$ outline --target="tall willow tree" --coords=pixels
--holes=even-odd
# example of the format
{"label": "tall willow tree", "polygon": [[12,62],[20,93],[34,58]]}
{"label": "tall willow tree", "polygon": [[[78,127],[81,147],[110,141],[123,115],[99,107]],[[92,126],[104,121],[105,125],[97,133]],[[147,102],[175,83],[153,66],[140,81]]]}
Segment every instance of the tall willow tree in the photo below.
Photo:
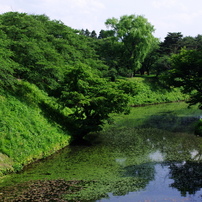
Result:
{"label": "tall willow tree", "polygon": [[124,57],[125,63],[126,67],[127,66],[134,72],[140,69],[141,68],[141,64],[144,60],[147,55],[150,51],[154,43],[157,43],[157,39],[153,36],[154,28],[147,20],[147,19],[142,16],[130,15],[129,16],[125,15],[117,19],[115,18],[107,19],[105,23],[107,26],[113,30],[118,41],[123,43],[124,47],[124,50],[122,54],[122,57]]}

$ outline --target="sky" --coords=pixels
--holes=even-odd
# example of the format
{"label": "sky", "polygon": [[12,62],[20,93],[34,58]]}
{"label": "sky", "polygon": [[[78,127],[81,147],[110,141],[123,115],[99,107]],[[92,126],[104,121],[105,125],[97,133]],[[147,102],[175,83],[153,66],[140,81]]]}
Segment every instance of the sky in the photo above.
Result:
{"label": "sky", "polygon": [[155,30],[154,36],[158,38],[162,41],[167,36],[168,32],[181,32],[185,36],[192,36],[194,37],[202,33],[202,0],[0,0],[0,14],[11,11],[16,12],[21,12],[31,14],[45,14],[52,20],[61,20],[66,25],[75,29],[87,29],[91,31],[95,30],[98,35],[101,29],[106,30],[105,21],[109,18],[115,17],[119,19],[122,15],[141,15],[148,19],[149,22],[154,26]]}

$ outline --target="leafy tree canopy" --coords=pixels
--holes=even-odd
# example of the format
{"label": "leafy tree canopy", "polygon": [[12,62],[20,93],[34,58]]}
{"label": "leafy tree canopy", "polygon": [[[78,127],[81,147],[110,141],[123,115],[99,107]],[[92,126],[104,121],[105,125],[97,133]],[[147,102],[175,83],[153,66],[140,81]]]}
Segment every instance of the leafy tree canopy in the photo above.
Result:
{"label": "leafy tree canopy", "polygon": [[171,33],[169,32],[165,38],[163,42],[162,44],[161,42],[161,49],[163,53],[169,54],[173,53],[177,53],[178,49],[179,51],[180,45],[179,43],[183,36],[181,32],[175,32]]}
{"label": "leafy tree canopy", "polygon": [[191,104],[195,104],[199,103],[200,104],[200,108],[202,108],[202,51],[200,50],[187,50],[183,49],[179,54],[176,54],[172,55],[171,60],[171,70],[169,70],[167,77],[167,79],[170,85],[173,85],[178,87],[182,86],[184,90],[185,93],[189,93],[191,95],[190,102]]}
{"label": "leafy tree canopy", "polygon": [[14,70],[18,65],[18,64],[14,62],[11,58],[12,57],[12,53],[9,49],[10,41],[7,37],[5,33],[1,30],[0,31],[0,45],[1,43],[0,50],[0,87],[1,89],[6,88],[10,88],[15,86],[16,82],[16,80],[14,76]]}
{"label": "leafy tree canopy", "polygon": [[73,113],[69,117],[68,121],[73,123],[74,127],[72,129],[74,137],[77,141],[90,132],[99,131],[104,123],[110,119],[109,115],[112,113],[119,113],[128,112],[128,108],[127,106],[129,99],[127,95],[114,84],[116,83],[110,83],[106,80],[101,78],[95,74],[91,67],[81,63],[78,63],[76,66],[69,68],[65,74],[65,80],[63,85],[61,89],[60,88],[61,94],[59,100],[64,107],[68,107],[72,109]]}
{"label": "leafy tree canopy", "polygon": [[[202,63],[201,51],[202,43],[202,36],[200,35],[194,38],[190,37],[183,38],[181,33],[169,33],[164,42],[158,47],[159,41],[153,36],[154,28],[143,16],[127,15],[120,17],[120,19],[113,18],[107,19],[105,24],[112,29],[106,31],[101,30],[98,38],[95,31],[83,30],[76,30],[64,25],[61,21],[51,20],[46,15],[29,15],[25,13],[10,12],[0,15],[0,88],[14,90],[14,86],[18,84],[18,80],[22,80],[36,85],[56,102],[56,105],[45,102],[43,106],[47,116],[62,126],[71,126],[75,139],[82,139],[87,133],[100,130],[104,122],[108,121],[111,113],[122,113],[128,111],[127,105],[129,100],[128,96],[135,96],[137,87],[127,82],[120,81],[115,79],[117,75],[128,76],[138,71],[149,73],[151,70],[158,75],[163,72],[166,76],[171,84],[177,86],[183,86],[185,92],[191,93],[191,103],[202,103],[201,69]],[[187,50],[180,51],[181,47],[186,47]],[[69,113],[64,113],[66,109]]]}
{"label": "leafy tree canopy", "polygon": [[154,27],[149,23],[147,19],[142,16],[128,15],[130,16],[124,15],[119,19],[113,18],[109,19],[104,23],[109,27],[111,27],[115,34],[115,38],[116,36],[118,38],[116,39],[124,44],[124,50],[123,54],[125,58],[129,61],[130,65],[129,65],[133,72],[134,71],[140,69],[142,63],[152,47],[154,43],[158,42],[157,41],[153,35],[154,29]]}
{"label": "leafy tree canopy", "polygon": [[94,50],[89,44],[90,44],[87,38],[78,34],[78,31],[64,25],[61,21],[51,20],[46,15],[29,15],[25,13],[9,12],[4,14],[0,15],[1,29],[5,36],[9,41],[8,50],[12,53],[10,53],[12,61],[13,61],[19,65],[13,69],[15,78],[23,79],[36,84],[40,88],[50,92],[54,89],[56,89],[63,77],[63,73],[67,67],[67,65],[73,65],[80,61],[93,67],[96,69],[105,69],[106,67],[97,58],[97,56]]}

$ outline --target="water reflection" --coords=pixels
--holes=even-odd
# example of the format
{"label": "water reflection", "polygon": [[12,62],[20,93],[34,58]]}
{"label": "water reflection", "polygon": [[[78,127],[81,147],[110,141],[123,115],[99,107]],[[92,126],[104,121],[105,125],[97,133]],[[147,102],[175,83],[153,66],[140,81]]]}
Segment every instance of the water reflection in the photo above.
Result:
{"label": "water reflection", "polygon": [[[175,109],[169,109],[169,105],[161,106],[157,113],[154,109],[158,106],[153,106],[135,109],[129,120],[125,122],[122,120],[113,127],[109,128],[98,135],[99,143],[89,147],[68,147],[56,154],[46,159],[29,166],[22,172],[17,174],[13,174],[11,177],[2,179],[3,183],[8,186],[23,184],[29,185],[29,181],[36,181],[35,185],[45,184],[50,183],[50,187],[54,187],[52,183],[58,183],[57,179],[61,179],[62,186],[68,182],[82,182],[82,189],[73,195],[69,194],[66,201],[94,201],[103,198],[101,201],[122,201],[120,202],[149,201],[201,201],[202,197],[202,186],[201,182],[202,176],[202,138],[190,134],[186,132],[186,126],[192,125],[191,121],[185,122],[184,118],[177,117],[194,117],[198,112],[193,111],[193,115],[183,107],[178,110],[178,115],[174,112],[181,105],[178,103],[173,105]],[[8,192],[8,196],[3,196],[10,199],[9,194],[15,195],[14,191]],[[180,127],[184,129],[178,134],[177,132]],[[48,182],[39,183],[44,180]],[[124,120],[128,119],[124,116]],[[14,190],[11,186],[10,190]],[[4,193],[1,189],[0,193]],[[0,200],[2,195],[0,194]]]}
{"label": "water reflection", "polygon": [[[123,173],[122,173],[124,177],[133,177],[137,178],[145,179],[147,182],[144,188],[136,192],[130,192],[124,196],[115,196],[112,194],[110,194],[110,199],[105,199],[101,200],[102,202],[109,201],[113,202],[118,201],[124,202],[135,201],[160,201],[158,202],[165,201],[201,201],[202,193],[202,163],[184,162],[168,162],[158,163],[150,162],[152,163],[147,163],[139,165],[129,166],[125,167]],[[159,154],[158,152],[155,154]]]}
{"label": "water reflection", "polygon": [[182,196],[187,196],[187,194],[191,195],[195,195],[197,191],[198,191],[202,190],[202,164],[197,162],[183,162],[181,163],[171,163],[169,166],[170,169],[169,174],[170,178],[174,180],[174,182],[170,184],[170,186],[179,190]]}
{"label": "water reflection", "polygon": [[195,122],[200,119],[200,116],[184,116],[182,117],[180,116],[176,113],[171,111],[167,111],[167,112],[158,113],[154,115],[152,115],[143,123],[141,127],[146,127],[146,128],[150,127],[153,128],[157,128],[174,132],[182,132],[193,131],[194,125]]}
{"label": "water reflection", "polygon": [[155,164],[153,163],[145,163],[145,164],[130,166],[125,167],[123,173],[123,177],[136,177],[147,180],[147,184],[150,181],[154,180],[155,176]]}
{"label": "water reflection", "polygon": [[160,162],[164,161],[165,157],[165,154],[164,154],[158,150],[154,152],[150,154],[149,153],[149,157],[151,161]]}
{"label": "water reflection", "polygon": [[194,149],[194,151],[193,149],[190,153],[191,155],[191,159],[198,161],[202,160],[202,151],[199,151]]}
{"label": "water reflection", "polygon": [[115,161],[122,166],[124,166],[126,163],[126,159],[128,158],[116,158]]}

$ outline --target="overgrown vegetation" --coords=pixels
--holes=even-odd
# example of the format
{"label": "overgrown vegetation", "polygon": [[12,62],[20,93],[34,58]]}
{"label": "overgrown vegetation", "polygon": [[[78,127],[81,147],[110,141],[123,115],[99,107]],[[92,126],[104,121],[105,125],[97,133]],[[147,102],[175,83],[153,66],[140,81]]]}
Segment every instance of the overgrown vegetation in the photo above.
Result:
{"label": "overgrown vegetation", "polygon": [[[0,97],[0,113],[1,117],[0,122],[0,137],[1,135],[0,144],[0,152],[10,158],[10,161],[8,161],[5,166],[0,166],[0,175],[5,172],[21,170],[23,166],[33,161],[47,156],[66,146],[69,142],[70,138],[70,134],[69,134],[60,128],[62,127],[55,123],[50,121],[43,116],[43,112],[36,103],[39,102],[44,102],[44,99],[49,99],[47,96],[43,95],[43,98],[40,98],[41,95],[36,91],[32,93],[30,88],[30,92],[24,93],[24,97],[13,96],[6,93]],[[31,89],[34,86],[29,84]],[[21,89],[25,86],[21,85]],[[35,86],[34,88],[39,91]],[[29,88],[26,85],[25,88]],[[6,162],[4,160],[1,162]],[[24,98],[24,100],[20,99]]]}
{"label": "overgrown vegetation", "polygon": [[[117,116],[113,125],[109,128],[105,127],[105,130],[96,134],[93,145],[89,147],[81,146],[67,147],[44,161],[38,162],[32,166],[28,166],[26,170],[20,174],[15,174],[11,177],[6,177],[3,181],[5,188],[1,188],[2,196],[1,194],[0,199],[4,198],[11,201],[12,197],[41,201],[51,197],[57,198],[63,194],[63,200],[72,201],[102,200],[101,198],[112,197],[111,192],[115,196],[124,196],[131,192],[141,191],[145,193],[147,190],[146,186],[155,179],[162,179],[162,173],[165,169],[165,165],[176,165],[179,170],[178,175],[169,175],[164,171],[165,177],[163,181],[159,180],[159,183],[165,184],[169,180],[168,187],[170,183],[170,176],[172,176],[173,184],[173,188],[185,194],[185,187],[188,194],[200,187],[200,180],[201,172],[200,168],[201,164],[202,140],[200,137],[193,136],[193,131],[192,122],[194,117],[200,115],[200,111],[194,106],[188,109],[186,103],[182,102],[181,103],[163,104],[156,106],[134,107],[129,115]],[[162,170],[154,169],[157,163]],[[192,177],[191,184],[187,173]],[[161,193],[165,193],[165,186],[162,191]],[[93,133],[88,136],[92,139]],[[168,192],[169,197],[171,192]]]}
{"label": "overgrown vegetation", "polygon": [[132,85],[135,90],[135,94],[130,98],[130,105],[133,106],[139,106],[151,104],[157,104],[162,103],[173,102],[184,101],[189,99],[189,97],[187,94],[183,94],[180,89],[181,88],[167,87],[161,83],[159,81],[156,77],[150,77],[144,76],[146,77],[135,77],[129,80],[130,85]]}
{"label": "overgrown vegetation", "polygon": [[[164,42],[160,43],[153,35],[154,27],[142,16],[131,15],[122,16],[119,20],[114,18],[107,20],[105,24],[111,27],[111,30],[101,30],[98,38],[94,32],[73,29],[56,20],[50,20],[46,15],[29,15],[25,13],[10,12],[0,15],[0,73],[1,129],[0,151],[3,155],[7,155],[12,161],[6,168],[18,170],[24,165],[32,161],[36,158],[40,158],[49,154],[73,141],[77,143],[83,141],[83,137],[92,132],[102,130],[103,124],[111,121],[110,114],[115,113],[129,113],[129,106],[184,100],[189,98],[180,92],[180,88],[174,88],[175,83],[167,84],[165,78],[171,78],[169,72],[173,71],[172,67],[178,70],[186,64],[178,65],[181,59],[178,55],[170,57],[174,54],[179,54],[180,49],[186,45],[188,49],[192,49],[197,53],[201,45],[201,36],[188,40],[179,33],[169,33]],[[186,86],[187,80],[182,89],[190,89],[184,92],[194,95],[193,103],[202,102],[200,93],[192,94],[196,89],[196,85]],[[197,62],[193,65],[197,79],[193,78],[197,82],[201,80],[200,54],[195,54]],[[156,75],[148,78],[130,77],[139,74],[146,75]],[[183,52],[183,59],[190,52]],[[195,42],[194,46],[189,45],[190,40]]]}

